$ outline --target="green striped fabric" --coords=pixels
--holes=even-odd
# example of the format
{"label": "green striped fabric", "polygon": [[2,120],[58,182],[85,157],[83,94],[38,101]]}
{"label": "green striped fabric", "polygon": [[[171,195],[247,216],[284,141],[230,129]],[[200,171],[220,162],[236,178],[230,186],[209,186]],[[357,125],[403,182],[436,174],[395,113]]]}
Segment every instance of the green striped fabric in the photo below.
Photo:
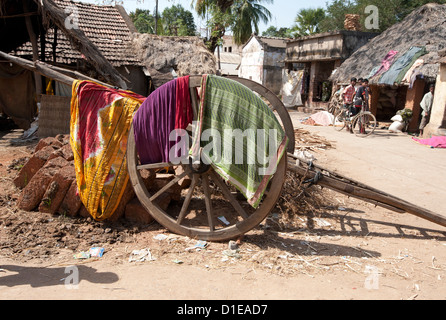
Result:
{"label": "green striped fabric", "polygon": [[[278,163],[285,151],[288,140],[280,124],[274,114],[262,99],[245,86],[233,80],[211,75],[204,75],[202,83],[202,90],[198,120],[199,122],[194,141],[200,141],[200,146],[204,154],[208,156],[213,167],[222,178],[231,183],[243,193],[251,205],[256,208],[260,202],[268,182],[275,171]],[[266,172],[261,171],[266,169],[270,169]]]}

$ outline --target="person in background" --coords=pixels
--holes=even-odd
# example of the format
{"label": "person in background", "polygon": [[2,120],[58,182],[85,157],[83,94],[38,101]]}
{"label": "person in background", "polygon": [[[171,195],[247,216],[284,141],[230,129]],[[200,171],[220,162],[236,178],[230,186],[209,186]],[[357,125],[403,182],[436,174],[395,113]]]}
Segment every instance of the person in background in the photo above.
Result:
{"label": "person in background", "polygon": [[355,88],[356,92],[359,88],[360,87],[362,86],[363,78],[359,78],[355,86]]}
{"label": "person in background", "polygon": [[422,119],[419,127],[420,133],[420,137],[421,135],[422,137],[425,126],[429,123],[430,119],[430,116],[434,98],[434,94],[435,88],[434,84],[431,84],[429,88],[429,92],[425,94],[420,104],[420,106],[422,109]]}
{"label": "person in background", "polygon": [[363,79],[362,81],[362,85],[357,89],[354,101],[354,105],[351,109],[351,112],[353,116],[359,113],[360,112],[362,107],[364,106],[365,110],[368,110],[368,106],[370,94],[368,79]]}
{"label": "person in background", "polygon": [[356,92],[355,86],[356,86],[357,79],[355,78],[351,78],[350,85],[345,88],[341,94],[342,99],[344,108],[349,108],[352,106],[354,97]]}

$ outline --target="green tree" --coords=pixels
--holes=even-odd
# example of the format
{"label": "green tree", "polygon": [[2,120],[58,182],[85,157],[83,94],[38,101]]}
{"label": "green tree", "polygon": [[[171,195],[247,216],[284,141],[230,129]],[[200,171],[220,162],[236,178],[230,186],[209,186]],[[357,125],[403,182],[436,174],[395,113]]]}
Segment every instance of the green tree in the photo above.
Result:
{"label": "green tree", "polygon": [[[361,24],[363,27],[363,31],[381,32],[387,29],[394,24],[403,20],[409,13],[423,5],[430,3],[436,3],[445,4],[446,0],[370,0],[334,0],[329,4],[327,4],[326,12],[326,16],[320,24],[320,29],[322,32],[327,31],[343,30],[344,26],[345,14],[358,14],[361,18]],[[368,15],[365,10],[370,5],[374,6],[378,9],[379,27],[377,30],[369,30],[365,29],[365,21]]]}
{"label": "green tree", "polygon": [[133,22],[138,32],[143,33],[149,33],[154,34],[155,21],[154,17],[150,14],[150,10],[148,10],[136,9],[135,12],[131,12],[129,15]]}
{"label": "green tree", "polygon": [[271,37],[290,38],[291,36],[291,30],[290,28],[282,27],[278,29],[274,26],[270,26],[267,30],[262,33],[262,36]]}
{"label": "green tree", "polygon": [[304,36],[314,34],[320,32],[320,23],[324,20],[325,16],[325,12],[323,8],[318,8],[314,9],[310,8],[311,9],[302,9],[299,11],[295,20],[296,24],[292,29],[292,34],[296,37],[300,36]]}
{"label": "green tree", "polygon": [[204,18],[209,14],[208,26],[210,33],[209,37],[206,42],[210,51],[213,52],[218,45],[221,44],[221,40],[227,30],[232,29],[235,44],[243,44],[249,39],[253,32],[259,33],[259,23],[262,21],[267,23],[271,17],[271,13],[265,7],[260,4],[262,2],[273,3],[273,0],[195,0],[195,9],[198,14]]}
{"label": "green tree", "polygon": [[190,11],[186,10],[180,5],[173,5],[173,6],[164,10],[162,14],[162,22],[164,31],[164,35],[177,36],[194,36],[196,33],[196,27],[193,15]]}
{"label": "green tree", "polygon": [[[260,22],[268,23],[271,18],[271,13],[267,8],[260,4],[262,0],[237,0],[230,9],[233,11],[234,19],[234,23],[231,28],[233,33],[234,41],[235,43],[240,45],[245,43],[251,36],[254,33],[259,34],[259,26]],[[262,1],[268,3],[273,3],[273,0],[264,0]]]}

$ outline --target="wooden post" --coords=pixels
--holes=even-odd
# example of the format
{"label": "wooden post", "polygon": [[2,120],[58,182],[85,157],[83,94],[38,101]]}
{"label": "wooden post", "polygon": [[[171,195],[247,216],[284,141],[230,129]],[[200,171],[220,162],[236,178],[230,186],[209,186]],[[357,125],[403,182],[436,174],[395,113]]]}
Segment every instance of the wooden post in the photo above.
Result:
{"label": "wooden post", "polygon": [[373,115],[377,116],[377,115],[378,109],[377,111],[379,98],[380,93],[380,89],[378,85],[370,85],[371,92],[370,107],[370,111]]}
{"label": "wooden post", "polygon": [[319,62],[315,61],[311,62],[310,72],[309,91],[308,93],[307,106],[311,108],[313,104],[313,100],[315,96],[315,91],[317,90],[317,86],[316,77],[319,72]]}
{"label": "wooden post", "polygon": [[[27,29],[32,45],[33,57],[33,61],[38,61],[38,51],[37,40],[36,35],[33,29],[32,22],[30,16],[26,16],[25,21]],[[36,91],[37,101],[41,100],[40,99],[40,95],[42,94],[42,78],[40,74],[36,72],[34,72]],[[27,6],[26,1],[23,1],[23,8],[25,13],[28,13],[29,11]]]}
{"label": "wooden post", "polygon": [[410,132],[418,132],[418,127],[421,111],[420,103],[424,96],[425,82],[423,79],[417,79],[415,82],[413,87],[407,91],[405,108],[409,109],[413,111],[412,119],[409,125],[408,130]]}

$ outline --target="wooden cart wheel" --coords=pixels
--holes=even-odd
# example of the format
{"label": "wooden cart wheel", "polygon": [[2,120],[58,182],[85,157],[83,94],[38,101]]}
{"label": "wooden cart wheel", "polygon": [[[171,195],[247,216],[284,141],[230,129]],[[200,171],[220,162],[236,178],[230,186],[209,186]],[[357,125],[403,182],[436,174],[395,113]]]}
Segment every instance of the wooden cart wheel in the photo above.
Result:
{"label": "wooden cart wheel", "polygon": [[[270,181],[262,201],[257,209],[252,208],[243,196],[237,193],[236,189],[222,179],[210,165],[202,170],[194,170],[188,165],[176,165],[165,163],[141,165],[138,156],[132,127],[129,134],[127,156],[130,179],[136,194],[141,203],[155,220],[172,232],[201,240],[218,241],[233,239],[249,231],[260,224],[273,209],[281,194],[286,175],[287,165],[287,157],[285,153],[278,165],[277,169]],[[159,189],[149,191],[143,179],[148,170],[159,178],[166,179],[164,184],[160,184]],[[167,208],[161,208],[160,200],[163,194],[168,194],[176,191],[176,201],[172,201]],[[201,76],[190,77],[190,84],[191,90],[201,85]],[[179,183],[184,184],[185,180],[190,183],[187,188],[183,187],[179,195],[178,191]],[[197,110],[198,104],[195,95],[191,95],[193,108]],[[167,171],[168,173],[160,173],[160,170]]]}

